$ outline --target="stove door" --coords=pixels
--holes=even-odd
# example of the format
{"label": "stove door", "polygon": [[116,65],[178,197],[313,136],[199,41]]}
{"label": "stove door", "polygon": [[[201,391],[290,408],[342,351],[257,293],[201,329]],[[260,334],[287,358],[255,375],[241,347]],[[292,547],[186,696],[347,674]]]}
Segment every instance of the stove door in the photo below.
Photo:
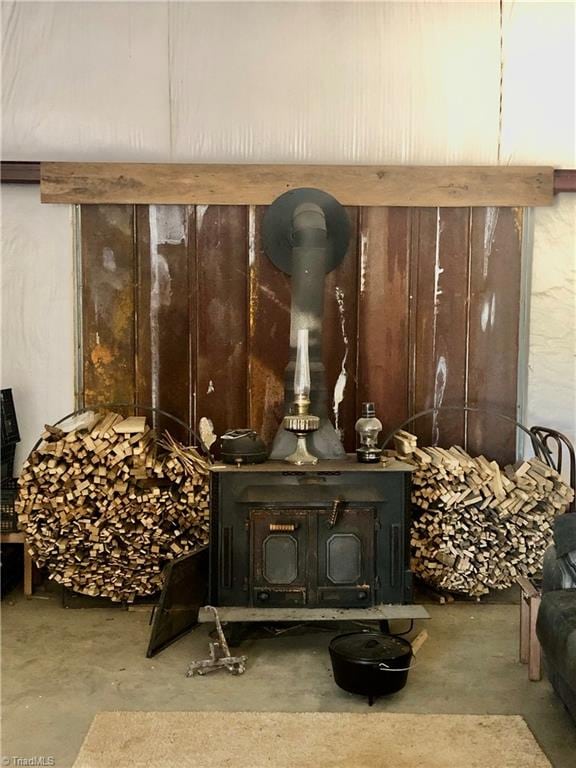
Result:
{"label": "stove door", "polygon": [[320,512],[318,516],[318,529],[317,533],[318,551],[317,592],[316,601],[319,606],[364,607],[373,604],[375,599],[374,589],[375,577],[374,536],[376,521],[376,509],[372,507],[357,507],[344,504],[336,515],[332,512]]}
{"label": "stove door", "polygon": [[309,537],[309,512],[305,510],[251,509],[250,516],[252,563],[252,605],[275,607],[305,605],[307,601],[307,553]]}

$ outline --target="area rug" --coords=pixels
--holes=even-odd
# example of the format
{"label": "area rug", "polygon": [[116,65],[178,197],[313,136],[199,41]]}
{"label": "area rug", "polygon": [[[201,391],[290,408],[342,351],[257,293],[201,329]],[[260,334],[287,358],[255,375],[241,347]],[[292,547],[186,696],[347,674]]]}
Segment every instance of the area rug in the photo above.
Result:
{"label": "area rug", "polygon": [[399,768],[550,768],[550,764],[520,716],[505,716],[397,714],[201,712],[101,712],[94,719],[73,768]]}

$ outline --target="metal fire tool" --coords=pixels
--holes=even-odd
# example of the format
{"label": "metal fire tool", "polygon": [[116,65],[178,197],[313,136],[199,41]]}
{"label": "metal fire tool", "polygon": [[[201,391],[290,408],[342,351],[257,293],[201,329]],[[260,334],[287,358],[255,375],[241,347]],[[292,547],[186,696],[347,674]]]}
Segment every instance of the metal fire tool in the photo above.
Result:
{"label": "metal fire tool", "polygon": [[197,661],[191,663],[187,671],[186,676],[203,675],[222,669],[227,669],[232,675],[238,675],[245,672],[247,658],[245,655],[239,656],[231,656],[230,652],[221,624],[218,613],[216,608],[208,605],[205,609],[213,612],[218,636],[218,642],[209,642],[210,658],[205,660]]}
{"label": "metal fire tool", "polygon": [[332,508],[328,520],[328,528],[333,529],[336,525],[343,501],[342,499],[338,498],[333,501]]}

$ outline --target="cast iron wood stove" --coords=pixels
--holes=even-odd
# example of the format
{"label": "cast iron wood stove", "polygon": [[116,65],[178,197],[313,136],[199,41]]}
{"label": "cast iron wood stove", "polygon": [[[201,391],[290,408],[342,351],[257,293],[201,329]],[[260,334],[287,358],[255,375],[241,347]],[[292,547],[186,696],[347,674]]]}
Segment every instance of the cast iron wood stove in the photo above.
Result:
{"label": "cast iron wood stove", "polygon": [[357,463],[353,455],[340,460],[322,461],[315,465],[292,468],[282,462],[272,461],[263,464],[238,467],[214,467],[211,472],[212,498],[210,570],[210,604],[220,606],[265,607],[350,608],[367,607],[385,603],[410,603],[412,599],[412,576],[409,565],[410,498],[409,488],[410,467],[399,462],[388,467]]}
{"label": "cast iron wood stove", "polygon": [[327,193],[312,188],[286,191],[268,208],[263,225],[266,252],[276,266],[292,276],[290,351],[285,377],[285,415],[272,446],[270,462],[236,467],[215,465],[211,469],[210,604],[233,609],[270,609],[285,616],[293,609],[319,610],[368,608],[412,602],[412,580],[409,565],[410,497],[410,466],[399,463],[389,466],[361,463],[346,455],[339,435],[329,417],[322,351],[322,330],[325,274],[335,268],[346,255],[351,230],[345,209]]}

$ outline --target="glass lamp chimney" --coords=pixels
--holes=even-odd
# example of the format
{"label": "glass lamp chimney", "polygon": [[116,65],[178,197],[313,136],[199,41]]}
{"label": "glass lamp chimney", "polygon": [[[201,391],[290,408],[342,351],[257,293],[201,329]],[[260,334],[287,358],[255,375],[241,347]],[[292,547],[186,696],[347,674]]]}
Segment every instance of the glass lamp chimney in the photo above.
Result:
{"label": "glass lamp chimney", "polygon": [[361,416],[356,423],[355,428],[359,438],[360,445],[356,452],[358,461],[365,463],[374,463],[379,461],[381,454],[381,450],[377,444],[379,434],[382,429],[382,422],[376,417],[374,403],[370,402],[362,403],[362,409]]}
{"label": "glass lamp chimney", "polygon": [[308,348],[308,329],[299,329],[297,333],[297,349],[294,380],[294,404],[292,413],[284,417],[283,423],[285,429],[295,434],[297,438],[296,450],[286,458],[287,462],[298,465],[307,464],[314,464],[318,463],[318,458],[310,453],[307,448],[306,441],[307,435],[318,430],[320,421],[319,417],[309,413],[310,399],[309,399],[311,384]]}
{"label": "glass lamp chimney", "polygon": [[308,328],[304,329],[299,329],[297,333],[297,349],[294,382],[294,392],[296,397],[304,397],[308,398],[310,394],[310,370],[308,344]]}

